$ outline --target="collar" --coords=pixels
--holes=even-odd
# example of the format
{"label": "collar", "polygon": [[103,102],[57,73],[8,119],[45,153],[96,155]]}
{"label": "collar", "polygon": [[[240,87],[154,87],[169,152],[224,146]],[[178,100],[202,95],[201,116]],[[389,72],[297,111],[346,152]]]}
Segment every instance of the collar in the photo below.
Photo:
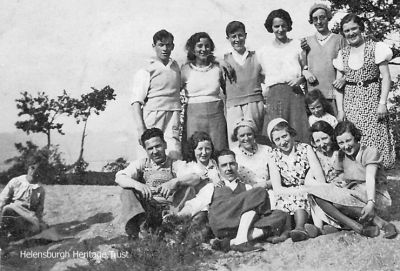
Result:
{"label": "collar", "polygon": [[166,159],[163,163],[159,164],[157,164],[152,160],[148,158],[147,158],[152,168],[156,168],[157,169],[162,168],[166,168],[170,167],[170,166],[173,161],[172,157],[171,159],[167,154]]}
{"label": "collar", "polygon": [[168,68],[171,66],[174,61],[172,58],[169,58],[169,63],[168,61],[167,65],[165,65],[158,59],[154,57],[153,57],[148,60],[150,64],[156,63]]}
{"label": "collar", "polygon": [[28,182],[27,177],[27,175],[24,175],[23,182],[27,185],[31,187],[32,189],[36,189],[40,187],[41,186],[37,183],[32,183]]}
{"label": "collar", "polygon": [[250,54],[252,52],[250,51],[246,49],[246,50],[243,55],[242,55],[237,52],[232,48],[231,47],[230,53],[235,61],[239,64],[242,65],[246,62],[245,61]]}

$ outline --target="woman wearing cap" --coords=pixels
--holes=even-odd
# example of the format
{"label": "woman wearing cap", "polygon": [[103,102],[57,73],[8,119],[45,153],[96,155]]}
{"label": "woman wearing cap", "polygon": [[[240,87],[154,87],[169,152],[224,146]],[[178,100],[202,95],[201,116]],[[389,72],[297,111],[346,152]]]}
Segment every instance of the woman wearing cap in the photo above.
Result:
{"label": "woman wearing cap", "polygon": [[302,142],[309,142],[308,122],[304,102],[304,94],[300,86],[304,81],[304,77],[302,77],[302,70],[301,57],[302,51],[299,40],[290,39],[287,34],[292,28],[292,21],[290,15],[285,10],[279,9],[271,12],[268,16],[264,25],[268,32],[274,33],[274,39],[263,47],[257,52],[258,58],[265,76],[264,84],[266,88],[264,92],[266,110],[264,120],[263,134],[266,134],[266,130],[268,122],[277,117],[281,117],[287,120],[292,127],[296,129],[298,135],[297,138]]}
{"label": "woman wearing cap", "polygon": [[295,242],[306,240],[312,235],[316,236],[318,233],[317,227],[308,224],[306,232],[305,224],[309,218],[309,204],[307,198],[307,193],[304,188],[304,184],[321,183],[325,183],[325,179],[324,174],[317,157],[309,144],[295,142],[294,138],[296,134],[296,130],[291,127],[287,121],[281,118],[276,118],[269,123],[267,129],[268,135],[271,141],[277,147],[272,150],[272,159],[273,163],[270,164],[270,169],[271,180],[275,197],[275,208],[289,213],[294,216],[295,225],[295,229],[290,232],[291,239]]}
{"label": "woman wearing cap", "polygon": [[363,34],[365,27],[363,20],[355,14],[348,14],[342,20],[340,24],[340,29],[348,44],[346,47],[339,51],[338,57],[332,63],[338,71],[337,78],[346,80],[336,80],[334,83],[335,88],[340,90],[344,87],[344,92],[338,91],[336,97],[338,109],[338,120],[342,120],[345,118],[355,124],[357,128],[361,130],[363,136],[361,140],[361,144],[376,148],[380,152],[383,157],[383,164],[385,168],[390,168],[394,166],[395,158],[394,139],[388,121],[386,103],[391,84],[391,79],[388,65],[388,61],[392,58],[392,52],[389,47],[382,42],[377,42],[364,38]]}
{"label": "woman wearing cap", "polygon": [[332,17],[331,9],[326,5],[321,3],[317,3],[312,5],[309,11],[309,23],[313,25],[317,31],[314,35],[307,37],[305,40],[308,46],[306,56],[307,54],[307,66],[303,67],[303,75],[306,77],[308,92],[316,88],[320,89],[324,96],[331,105],[336,115],[337,113],[337,108],[335,98],[336,91],[332,84],[336,78],[336,71],[331,61],[336,58],[339,50],[345,46],[345,40],[341,35],[333,33],[328,29],[328,24]]}

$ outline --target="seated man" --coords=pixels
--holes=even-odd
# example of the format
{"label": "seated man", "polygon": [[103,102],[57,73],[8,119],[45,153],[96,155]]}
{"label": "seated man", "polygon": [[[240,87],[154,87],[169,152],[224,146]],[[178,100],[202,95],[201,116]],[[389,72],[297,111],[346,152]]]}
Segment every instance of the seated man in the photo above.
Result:
{"label": "seated man", "polygon": [[34,235],[39,232],[47,226],[43,221],[42,218],[44,206],[45,192],[44,188],[38,183],[38,176],[37,174],[39,166],[44,162],[44,158],[39,155],[33,155],[28,160],[28,165],[27,174],[11,179],[0,194],[0,225],[1,245],[5,245],[9,240],[10,238],[17,239],[23,238]]}
{"label": "seated man", "polygon": [[286,214],[278,210],[270,211],[270,204],[266,190],[260,187],[254,189],[249,185],[243,183],[238,176],[238,165],[235,158],[235,153],[230,150],[222,150],[217,157],[220,175],[224,185],[216,187],[211,183],[208,184],[201,189],[195,198],[187,202],[184,207],[179,213],[179,215],[189,214],[194,215],[196,211],[202,210],[209,205],[209,224],[214,234],[217,238],[211,243],[214,248],[226,251],[230,249],[241,251],[248,251],[258,249],[249,245],[248,241],[267,235],[274,234],[279,234],[286,221]]}
{"label": "seated man", "polygon": [[143,234],[149,229],[155,229],[162,224],[162,215],[163,211],[169,211],[172,205],[180,205],[179,202],[184,200],[188,193],[183,193],[184,195],[177,200],[176,189],[182,184],[186,184],[190,186],[193,180],[195,185],[199,181],[189,175],[184,177],[189,180],[176,178],[175,170],[177,162],[166,155],[166,151],[167,145],[164,139],[163,132],[157,128],[147,129],[141,136],[141,140],[147,153],[148,157],[134,161],[126,168],[117,172],[115,182],[124,189],[121,194],[122,208],[122,215],[121,219],[125,226],[125,230],[129,237],[134,238],[139,237],[139,233]]}

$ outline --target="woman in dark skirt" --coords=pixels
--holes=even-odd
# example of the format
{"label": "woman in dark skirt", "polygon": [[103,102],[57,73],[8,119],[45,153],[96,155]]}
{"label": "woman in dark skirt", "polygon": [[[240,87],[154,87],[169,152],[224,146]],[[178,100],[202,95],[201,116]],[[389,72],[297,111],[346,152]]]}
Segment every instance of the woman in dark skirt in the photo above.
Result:
{"label": "woman in dark skirt", "polygon": [[305,81],[302,75],[301,52],[300,41],[288,38],[286,33],[292,30],[292,21],[290,16],[285,10],[279,9],[271,12],[268,16],[264,25],[268,32],[273,33],[276,37],[257,52],[265,77],[265,86],[266,88],[264,92],[266,111],[264,119],[263,135],[267,135],[267,126],[270,120],[280,117],[288,121],[290,126],[297,131],[297,140],[301,142],[309,142],[308,122],[304,102],[304,94],[299,85]]}
{"label": "woman in dark skirt", "polygon": [[192,35],[188,40],[186,44],[187,56],[187,63],[182,66],[182,85],[187,98],[187,105],[185,125],[185,132],[188,137],[197,131],[203,131],[210,135],[216,150],[220,150],[228,147],[226,120],[224,114],[224,106],[221,97],[221,90],[224,91],[224,84],[223,73],[219,63],[214,60],[213,52],[215,47],[213,41],[207,33],[203,32],[199,32]]}

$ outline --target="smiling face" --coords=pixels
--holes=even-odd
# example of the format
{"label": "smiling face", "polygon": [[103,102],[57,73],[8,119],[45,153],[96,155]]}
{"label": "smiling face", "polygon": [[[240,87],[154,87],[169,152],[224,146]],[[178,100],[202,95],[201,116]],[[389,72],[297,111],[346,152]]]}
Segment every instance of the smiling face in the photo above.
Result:
{"label": "smiling face", "polygon": [[281,129],[283,130],[273,131],[271,135],[273,143],[282,151],[286,153],[290,153],[291,152],[294,145],[294,139],[286,129]]}
{"label": "smiling face", "polygon": [[174,48],[174,44],[172,38],[164,38],[164,39],[157,41],[156,44],[153,44],[153,47],[156,53],[156,56],[165,66],[169,61],[171,53]]}
{"label": "smiling face", "polygon": [[204,165],[208,165],[210,159],[212,154],[213,149],[212,146],[211,142],[207,140],[206,140],[198,143],[197,147],[194,150],[194,154],[197,162],[199,162],[203,164]]}
{"label": "smiling face", "polygon": [[231,154],[227,154],[229,155],[223,155],[218,157],[219,170],[222,177],[230,182],[235,180],[238,176],[238,165],[236,161],[234,156]]}
{"label": "smiling face", "polygon": [[246,126],[242,126],[237,129],[237,138],[240,146],[247,150],[252,150],[252,149],[255,144],[255,138],[253,130],[250,127]]}
{"label": "smiling face", "polygon": [[312,15],[312,20],[313,24],[319,33],[323,34],[327,34],[329,32],[328,25],[329,21],[325,10],[323,9],[318,9],[314,11]]}
{"label": "smiling face", "polygon": [[283,42],[285,42],[287,39],[288,25],[286,21],[280,18],[274,18],[272,24],[272,29],[274,34],[276,38],[277,39]]}
{"label": "smiling face", "polygon": [[319,100],[317,100],[310,104],[308,104],[308,107],[312,115],[319,118],[323,116],[325,113],[325,112],[321,103]]}
{"label": "smiling face", "polygon": [[350,21],[350,22],[343,24],[343,32],[344,36],[349,44],[352,46],[356,47],[362,44],[364,40],[363,40],[362,36],[362,32],[359,25],[353,21]]}
{"label": "smiling face", "polygon": [[242,54],[246,51],[245,42],[247,36],[247,32],[246,34],[243,29],[238,29],[238,30],[230,34],[229,35],[227,38],[229,41],[233,49],[240,54]]}
{"label": "smiling face", "polygon": [[314,143],[318,150],[319,151],[323,153],[328,153],[332,151],[333,149],[333,143],[331,137],[327,134],[321,131],[317,131],[319,132],[313,132],[312,135]]}
{"label": "smiling face", "polygon": [[144,146],[148,156],[152,161],[158,165],[163,163],[166,159],[166,153],[165,151],[167,146],[165,142],[159,137],[157,136],[158,137],[153,137],[149,139],[144,142]]}
{"label": "smiling face", "polygon": [[208,62],[208,57],[211,55],[212,51],[211,53],[212,46],[210,40],[207,38],[200,38],[199,42],[196,43],[194,49],[194,54],[196,58],[196,61],[203,62]]}
{"label": "smiling face", "polygon": [[354,155],[358,152],[360,145],[355,138],[350,132],[346,132],[336,137],[336,140],[339,147],[345,154],[350,156]]}

